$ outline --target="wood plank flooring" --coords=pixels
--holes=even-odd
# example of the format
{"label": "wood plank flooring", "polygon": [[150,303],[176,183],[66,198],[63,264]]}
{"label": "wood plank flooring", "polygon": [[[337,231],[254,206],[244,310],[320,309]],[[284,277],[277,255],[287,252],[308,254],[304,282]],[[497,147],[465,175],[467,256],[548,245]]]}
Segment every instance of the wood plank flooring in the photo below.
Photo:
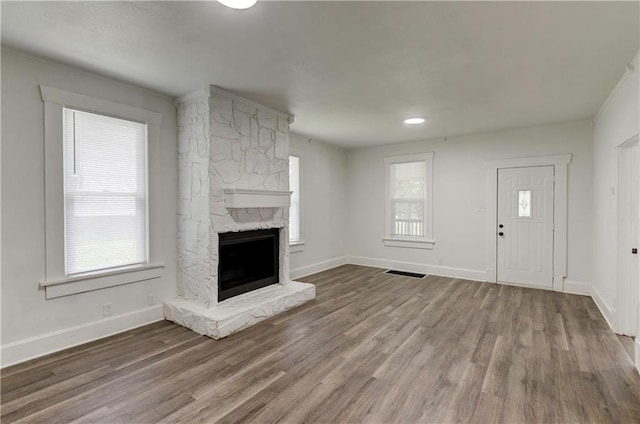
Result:
{"label": "wood plank flooring", "polygon": [[1,422],[58,423],[252,422],[399,423],[462,422],[488,423],[555,422],[640,423],[640,378],[617,336],[611,332],[591,299],[587,297],[431,276],[423,280],[385,274],[380,269],[348,265],[300,279],[317,285],[318,299],[217,342],[168,322],[160,322],[5,369],[1,374]]}
{"label": "wood plank flooring", "polygon": [[632,360],[634,360],[633,359],[635,355],[635,339],[632,337],[621,335],[617,335],[618,338],[621,343]]}

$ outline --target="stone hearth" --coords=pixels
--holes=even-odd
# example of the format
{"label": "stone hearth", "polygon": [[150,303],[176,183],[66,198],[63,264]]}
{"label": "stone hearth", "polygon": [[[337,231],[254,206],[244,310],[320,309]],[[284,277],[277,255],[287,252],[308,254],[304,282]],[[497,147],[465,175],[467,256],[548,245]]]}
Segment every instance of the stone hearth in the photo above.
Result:
{"label": "stone hearth", "polygon": [[[315,298],[315,285],[297,282],[289,280],[288,210],[289,180],[288,175],[289,127],[292,117],[242,98],[213,86],[177,100],[179,135],[178,264],[178,297],[163,304],[165,318],[213,338],[220,338]],[[244,231],[276,227],[280,231],[279,262],[279,283],[218,302],[218,233]]]}

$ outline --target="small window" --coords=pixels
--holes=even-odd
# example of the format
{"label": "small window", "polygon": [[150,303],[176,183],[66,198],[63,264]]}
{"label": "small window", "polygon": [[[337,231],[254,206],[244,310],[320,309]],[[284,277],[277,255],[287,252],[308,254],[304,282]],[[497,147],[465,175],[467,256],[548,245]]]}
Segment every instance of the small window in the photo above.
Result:
{"label": "small window", "polygon": [[386,173],[387,203],[385,210],[385,236],[383,240],[385,245],[395,247],[407,247],[429,249],[433,247],[434,243],[432,239],[433,230],[432,226],[433,168],[433,153],[422,153],[411,155],[385,158]]}
{"label": "small window", "polygon": [[425,231],[426,166],[424,161],[397,163],[391,164],[390,174],[392,191],[391,194],[391,202],[392,236],[417,237],[424,237]]}
{"label": "small window", "polygon": [[64,108],[63,146],[64,152],[64,242],[65,274],[70,275],[143,263],[147,263],[147,124],[72,109]]}
{"label": "small window", "polygon": [[531,218],[531,190],[518,190],[518,217],[523,218]]}
{"label": "small window", "polygon": [[301,216],[300,193],[300,157],[296,156],[289,156],[289,177],[290,191],[292,191],[290,207],[289,236],[289,242],[293,243],[301,241]]}

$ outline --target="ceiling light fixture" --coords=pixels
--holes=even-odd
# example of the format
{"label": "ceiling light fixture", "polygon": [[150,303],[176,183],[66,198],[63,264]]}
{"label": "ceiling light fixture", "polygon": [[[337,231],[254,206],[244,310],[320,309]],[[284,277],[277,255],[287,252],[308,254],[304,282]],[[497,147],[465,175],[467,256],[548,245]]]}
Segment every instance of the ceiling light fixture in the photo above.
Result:
{"label": "ceiling light fixture", "polygon": [[416,125],[421,124],[425,122],[425,119],[423,118],[418,117],[414,117],[412,118],[408,118],[404,120],[404,123],[410,125]]}
{"label": "ceiling light fixture", "polygon": [[257,1],[258,0],[216,0],[220,3],[230,8],[237,9],[247,9],[255,5]]}

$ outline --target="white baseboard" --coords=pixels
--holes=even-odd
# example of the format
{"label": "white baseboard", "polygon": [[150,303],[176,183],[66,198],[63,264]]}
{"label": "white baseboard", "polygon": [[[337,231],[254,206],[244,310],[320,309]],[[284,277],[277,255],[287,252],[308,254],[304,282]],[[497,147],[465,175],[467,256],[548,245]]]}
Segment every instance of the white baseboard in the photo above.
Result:
{"label": "white baseboard", "polygon": [[486,271],[481,271],[450,267],[422,264],[400,261],[394,261],[383,259],[364,257],[348,257],[348,263],[357,265],[368,266],[386,269],[394,269],[409,272],[413,272],[439,276],[486,282]]}
{"label": "white baseboard", "polygon": [[5,367],[89,342],[164,319],[162,305],[156,305],[151,307],[86,324],[57,331],[7,344],[0,347],[0,367]]}
{"label": "white baseboard", "polygon": [[591,296],[593,292],[593,285],[589,283],[568,280],[566,279],[564,280],[563,291],[564,293],[582,295]]}
{"label": "white baseboard", "polygon": [[[49,333],[0,346],[0,368],[2,368],[102,338],[165,319],[161,305],[156,305],[151,307],[94,322]],[[289,275],[292,280],[347,264],[376,267],[386,269],[394,269],[411,272],[416,272],[439,276],[479,281],[487,281],[486,271],[481,271],[450,267],[421,264],[401,261],[394,261],[376,258],[351,256],[353,257],[339,257],[291,270]],[[616,311],[608,306],[595,287],[587,283],[564,280],[564,292],[568,293],[591,296],[610,327],[614,329],[612,324]],[[640,337],[636,342],[635,364],[640,373]]]}
{"label": "white baseboard", "polygon": [[349,263],[347,257],[339,257],[335,258],[310,265],[290,270],[290,279],[293,280],[309,275],[319,272],[331,269]]}
{"label": "white baseboard", "polygon": [[592,290],[593,290],[591,295],[596,305],[605,319],[609,326],[611,330],[615,332],[615,328],[613,324],[614,320],[613,318],[616,316],[616,310],[608,305],[604,300],[600,294],[595,286],[592,286]]}

